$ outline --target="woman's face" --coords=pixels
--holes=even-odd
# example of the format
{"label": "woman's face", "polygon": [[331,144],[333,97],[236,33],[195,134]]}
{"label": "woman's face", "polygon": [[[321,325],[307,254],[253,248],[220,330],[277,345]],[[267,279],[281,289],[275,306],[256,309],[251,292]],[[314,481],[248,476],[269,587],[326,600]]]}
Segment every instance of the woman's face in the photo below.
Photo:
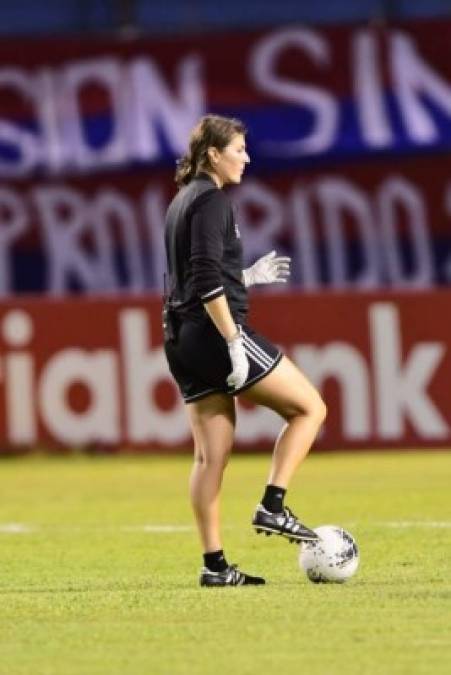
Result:
{"label": "woman's face", "polygon": [[215,176],[219,179],[220,187],[225,184],[230,183],[239,184],[246,164],[250,162],[250,158],[246,151],[245,138],[242,134],[235,134],[228,145],[222,151],[218,151],[216,148],[212,148],[212,153],[210,159]]}

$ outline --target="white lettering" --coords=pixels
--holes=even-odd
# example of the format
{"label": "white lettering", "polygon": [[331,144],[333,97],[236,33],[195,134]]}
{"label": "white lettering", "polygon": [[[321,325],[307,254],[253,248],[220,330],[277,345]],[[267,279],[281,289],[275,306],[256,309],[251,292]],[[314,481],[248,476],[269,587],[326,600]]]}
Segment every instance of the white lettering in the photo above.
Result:
{"label": "white lettering", "polygon": [[128,81],[131,99],[136,103],[131,109],[131,118],[129,122],[129,132],[134,156],[147,160],[155,158],[160,152],[160,144],[157,137],[157,128],[165,130],[167,140],[174,152],[179,155],[186,151],[187,140],[190,132],[206,108],[204,87],[201,78],[201,60],[196,56],[189,56],[181,61],[176,71],[179,93],[178,99],[170,92],[156,65],[150,59],[137,59],[130,65]]}
{"label": "white lettering", "polygon": [[256,45],[251,53],[249,65],[251,79],[260,90],[281,100],[310,110],[314,118],[313,130],[304,138],[291,141],[275,142],[267,141],[262,148],[276,155],[295,156],[310,153],[319,153],[328,149],[334,142],[338,124],[338,106],[333,96],[321,88],[311,85],[301,84],[280,76],[277,72],[278,60],[285,49],[294,48],[307,52],[309,56],[319,67],[324,68],[330,64],[331,58],[328,42],[320,37],[318,33],[309,29],[290,28],[279,30],[261,39]]}
{"label": "white lettering", "polygon": [[296,253],[293,262],[293,268],[298,270],[302,284],[305,289],[312,290],[318,289],[322,285],[318,252],[318,238],[313,215],[310,194],[312,190],[304,189],[295,186],[292,194],[291,207],[291,216],[293,223],[293,240]]}
{"label": "white lettering", "polygon": [[37,436],[37,429],[35,409],[35,398],[33,385],[34,379],[34,360],[29,354],[18,352],[5,357],[5,396],[7,431],[9,439],[12,443],[35,443]]}
{"label": "white lettering", "polygon": [[356,287],[365,288],[374,288],[377,284],[379,275],[378,264],[378,252],[377,241],[371,208],[365,194],[346,180],[330,178],[320,181],[317,188],[323,215],[329,261],[331,265],[331,277],[332,285],[336,287],[343,287],[348,286],[352,275],[347,265],[346,257],[349,247],[349,237],[345,236],[343,215],[345,211],[352,214],[361,247],[363,261],[360,273],[353,283]]}
{"label": "white lettering", "polygon": [[[8,121],[0,119],[0,142],[15,150],[17,157],[12,161],[0,160],[0,176],[11,177],[20,177],[29,173],[38,161],[40,153],[40,146],[35,134],[20,128]],[[32,78],[17,68],[1,68],[0,73],[0,89],[15,89],[27,103],[34,104],[36,93]]]}
{"label": "white lettering", "polygon": [[[48,360],[41,373],[39,384],[39,398],[42,418],[50,432],[61,441],[73,444],[99,441],[104,442],[117,443],[120,438],[120,424],[118,398],[118,368],[117,357],[112,350],[99,350],[89,353],[81,349],[72,348],[60,351]],[[81,381],[89,390],[91,399],[89,407],[86,411],[79,413],[68,407],[67,394],[70,386]]]}
{"label": "white lettering", "polygon": [[15,191],[0,186],[0,295],[7,295],[13,288],[11,252],[12,245],[25,231],[27,227],[27,217],[23,202]]}
{"label": "white lettering", "polygon": [[120,250],[124,257],[125,266],[127,271],[127,278],[123,284],[133,292],[143,290],[146,286],[139,234],[134,210],[129,200],[117,191],[111,189],[100,192],[94,200],[91,210],[95,224],[95,230],[99,256],[98,279],[98,285],[106,290],[115,291],[120,285],[117,275],[117,269],[114,264],[115,249],[113,237],[109,231],[112,223],[117,223],[122,245]]}
{"label": "white lettering", "polygon": [[[124,128],[125,101],[122,90],[122,72],[120,64],[110,58],[73,63],[65,68],[62,80],[63,88],[62,94],[65,106],[64,133],[70,141],[70,155],[67,159],[82,168],[98,167],[119,164],[125,161],[127,157]],[[85,84],[94,82],[108,92],[111,108],[110,114],[112,118],[112,131],[109,138],[97,148],[87,141],[83,128],[83,117],[80,108],[79,92]]]}
{"label": "white lettering", "polygon": [[[273,245],[274,238],[280,231],[283,219],[283,205],[277,195],[258,181],[249,180],[235,191],[234,199],[236,206],[236,211],[243,243],[243,248],[246,253],[246,262],[253,261],[270,250]],[[256,223],[250,216],[250,211],[257,206],[259,213],[259,218]]]}
{"label": "white lettering", "polygon": [[[427,219],[424,201],[420,192],[414,185],[399,177],[389,177],[382,185],[378,191],[377,198],[381,236],[381,242],[383,246],[385,266],[389,281],[399,287],[425,288],[432,285],[434,277],[434,264],[431,243],[427,225]],[[413,264],[410,271],[403,262],[402,243],[399,233],[399,206],[407,212],[407,232],[411,248]],[[408,241],[405,235],[404,242]]]}
{"label": "white lettering", "polygon": [[281,419],[278,415],[269,409],[261,406],[257,406],[249,408],[240,405],[237,413],[236,436],[237,441],[243,443],[256,443],[274,438],[282,426]]}
{"label": "white lettering", "polygon": [[418,143],[425,144],[438,140],[439,132],[431,114],[426,109],[423,99],[428,98],[441,108],[447,115],[451,115],[451,87],[426,63],[422,60],[417,51],[413,40],[403,33],[398,32],[391,35],[391,60],[393,83],[404,122],[411,138]]}
{"label": "white lettering", "polygon": [[371,435],[371,410],[369,394],[369,373],[366,361],[358,349],[350,345],[338,342],[332,342],[323,347],[318,347],[311,345],[296,346],[292,351],[292,357],[306,373],[314,385],[319,389],[326,379],[331,378],[337,380],[341,387],[342,397],[342,423],[343,433],[352,440],[363,439]]}
{"label": "white lettering", "polygon": [[67,142],[69,135],[60,137],[60,126],[65,130],[67,125],[65,118],[61,119],[66,108],[59,103],[60,99],[59,92],[61,88],[61,75],[48,68],[42,68],[36,76],[35,88],[38,93],[36,97],[36,114],[39,127],[42,134],[42,159],[47,164],[50,171],[56,174],[64,168],[65,163],[72,164],[71,152]]}
{"label": "white lettering", "polygon": [[401,330],[398,312],[392,303],[375,303],[369,309],[370,337],[374,366],[375,396],[378,432],[383,439],[400,439],[404,432],[407,418],[420,437],[438,439],[446,438],[449,432],[446,422],[426,390],[444,355],[446,348],[442,342],[424,342],[415,345],[402,364]]}
{"label": "white lettering", "polygon": [[368,144],[374,147],[385,147],[393,143],[394,138],[386,105],[384,99],[384,90],[380,68],[380,59],[378,53],[376,36],[368,31],[357,31],[352,42],[352,62],[354,66],[354,86],[357,103],[356,110],[364,138]]}
{"label": "white lettering", "polygon": [[185,441],[187,434],[187,423],[183,403],[178,395],[175,401],[175,406],[169,411],[160,411],[154,403],[152,396],[155,385],[161,380],[168,380],[169,375],[163,347],[151,348],[149,337],[150,331],[150,321],[145,312],[138,309],[129,309],[121,312],[120,319],[121,347],[122,351],[125,380],[127,427],[128,441],[140,443],[155,440],[167,443],[175,443]]}
{"label": "white lettering", "polygon": [[[5,408],[8,440],[14,444],[33,444],[37,438],[37,426],[35,404],[34,377],[34,360],[31,354],[17,351],[6,355],[4,360]],[[30,316],[22,310],[12,310],[4,315],[1,325],[2,336],[5,342],[9,346],[17,348],[26,346],[33,336],[33,326]]]}
{"label": "white lettering", "polygon": [[161,189],[156,188],[154,189],[149,189],[145,192],[142,203],[149,247],[149,253],[148,258],[150,262],[149,274],[153,275],[151,279],[148,278],[148,285],[160,291],[164,289],[164,277],[166,270],[166,258],[164,238],[164,222],[167,205],[162,193]]}
{"label": "white lettering", "polygon": [[86,202],[80,194],[71,188],[56,187],[38,188],[33,191],[33,196],[40,213],[44,235],[44,244],[48,258],[48,288],[51,293],[60,294],[69,286],[69,279],[75,279],[89,290],[98,290],[99,284],[98,277],[97,260],[84,250],[81,241],[87,229],[87,209]]}

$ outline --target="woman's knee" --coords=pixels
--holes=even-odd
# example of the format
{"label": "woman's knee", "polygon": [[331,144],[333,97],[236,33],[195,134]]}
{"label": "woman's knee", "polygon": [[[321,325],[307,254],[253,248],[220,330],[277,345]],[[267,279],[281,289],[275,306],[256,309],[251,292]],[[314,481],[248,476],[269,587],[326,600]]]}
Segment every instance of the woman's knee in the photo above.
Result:
{"label": "woman's knee", "polygon": [[194,454],[193,459],[195,464],[201,465],[204,464],[205,460],[205,455],[203,449],[199,444],[195,443],[194,448]]}
{"label": "woman's knee", "polygon": [[254,403],[268,407],[278,413],[288,422],[295,417],[309,417],[315,420],[320,427],[326,416],[327,412],[326,406],[318,391],[300,370],[291,360],[284,356],[275,369],[264,378],[242,395]]}
{"label": "woman's knee", "polygon": [[204,468],[217,467],[222,470],[227,464],[233,444],[235,421],[235,404],[232,398],[225,395],[216,394],[187,406],[194,440],[194,460],[196,464]]}
{"label": "woman's knee", "polygon": [[224,470],[228,463],[231,455],[232,447],[230,446],[219,448],[209,448],[195,444],[194,451],[194,463],[204,469],[212,469],[216,467],[219,470]]}
{"label": "woman's knee", "polygon": [[309,398],[307,402],[304,400],[300,400],[293,402],[290,418],[291,417],[303,416],[302,417],[308,416],[318,424],[318,426],[321,426],[325,420],[327,415],[327,408],[325,403],[319,393],[315,391]]}
{"label": "woman's knee", "polygon": [[319,424],[321,424],[325,421],[327,414],[327,407],[323,399],[319,393],[317,394],[312,402],[311,413],[318,421]]}

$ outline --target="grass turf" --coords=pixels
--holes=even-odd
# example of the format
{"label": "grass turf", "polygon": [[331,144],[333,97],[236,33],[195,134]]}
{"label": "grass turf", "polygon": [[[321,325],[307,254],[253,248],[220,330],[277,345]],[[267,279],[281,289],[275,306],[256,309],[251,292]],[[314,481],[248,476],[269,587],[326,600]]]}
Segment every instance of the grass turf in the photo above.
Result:
{"label": "grass turf", "polygon": [[[451,588],[449,565],[451,550],[451,455],[446,452],[310,455],[290,488],[288,504],[311,526],[333,522],[349,528],[361,547],[361,566],[357,575],[345,585],[312,585],[297,568],[297,548],[279,538],[256,537],[248,523],[266,478],[268,456],[235,456],[227,469],[223,495],[224,544],[229,558],[247,571],[264,575],[269,583],[261,588],[201,589],[197,586],[200,555],[187,498],[186,480],[191,465],[188,457],[43,458],[38,456],[2,462],[2,494],[0,504],[0,675],[226,675],[254,675],[277,670],[285,675],[383,674],[443,674],[451,672]],[[157,531],[145,525],[178,526],[178,531]]]}

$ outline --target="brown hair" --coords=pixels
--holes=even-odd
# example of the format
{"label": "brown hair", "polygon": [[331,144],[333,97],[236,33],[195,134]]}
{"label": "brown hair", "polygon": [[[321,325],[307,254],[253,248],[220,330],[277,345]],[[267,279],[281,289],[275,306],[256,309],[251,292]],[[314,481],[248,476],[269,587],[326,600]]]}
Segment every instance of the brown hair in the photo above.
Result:
{"label": "brown hair", "polygon": [[221,151],[229,144],[235,134],[246,134],[246,129],[243,123],[236,119],[223,117],[216,115],[206,115],[200,119],[198,123],[191,132],[188,152],[177,161],[177,167],[175,175],[175,180],[179,188],[187,184],[201,171],[211,169],[208,154],[208,148],[214,147]]}

